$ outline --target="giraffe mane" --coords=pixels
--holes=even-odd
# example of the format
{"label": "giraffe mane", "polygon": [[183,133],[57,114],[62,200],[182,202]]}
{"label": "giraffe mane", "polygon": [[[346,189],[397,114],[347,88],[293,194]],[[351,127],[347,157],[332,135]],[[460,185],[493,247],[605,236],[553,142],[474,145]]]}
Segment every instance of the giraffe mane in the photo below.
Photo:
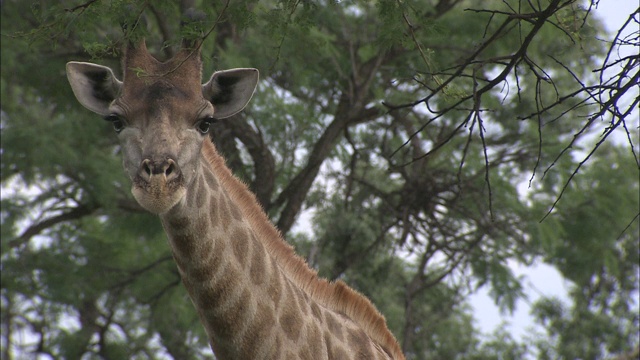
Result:
{"label": "giraffe mane", "polygon": [[309,267],[305,260],[296,254],[293,247],[285,241],[282,235],[272,223],[258,202],[255,196],[242,181],[235,177],[226,165],[223,157],[218,153],[210,139],[205,139],[202,152],[207,162],[211,167],[214,173],[232,200],[237,204],[257,236],[288,278],[322,306],[345,315],[353,321],[361,326],[365,333],[395,359],[404,359],[404,356],[395,338],[388,328],[384,317],[376,308],[371,301],[341,281],[330,282],[325,279],[319,277],[316,271]]}

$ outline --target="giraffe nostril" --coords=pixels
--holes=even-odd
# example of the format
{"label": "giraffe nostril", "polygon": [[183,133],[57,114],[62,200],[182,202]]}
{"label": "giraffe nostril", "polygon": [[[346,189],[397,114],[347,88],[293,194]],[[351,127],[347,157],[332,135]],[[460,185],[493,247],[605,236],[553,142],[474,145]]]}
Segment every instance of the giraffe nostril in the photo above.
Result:
{"label": "giraffe nostril", "polygon": [[[165,172],[165,176],[169,179],[174,177],[177,176],[178,171],[177,170],[177,166],[174,160],[170,159],[167,160],[168,165],[166,167]],[[175,176],[170,176],[173,175]]]}
{"label": "giraffe nostril", "polygon": [[152,173],[151,165],[151,161],[147,159],[142,162],[142,168],[143,172],[148,176],[146,177],[150,177]]}
{"label": "giraffe nostril", "polygon": [[154,161],[150,159],[146,159],[141,162],[138,174],[142,178],[148,182],[153,176],[158,175],[164,175],[167,180],[171,180],[179,176],[180,170],[176,162],[173,159],[169,158],[164,160],[158,161]]}

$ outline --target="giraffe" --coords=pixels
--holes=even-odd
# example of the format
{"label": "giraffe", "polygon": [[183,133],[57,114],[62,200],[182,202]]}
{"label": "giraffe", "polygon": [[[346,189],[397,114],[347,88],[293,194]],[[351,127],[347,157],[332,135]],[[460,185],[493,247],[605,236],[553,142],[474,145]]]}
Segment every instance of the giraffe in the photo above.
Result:
{"label": "giraffe", "polygon": [[69,62],[66,67],[67,76],[75,96],[82,105],[111,122],[121,144],[124,170],[132,182],[132,195],[143,208],[159,216],[182,280],[207,334],[210,346],[218,359],[405,359],[397,342],[388,329],[384,318],[367,299],[341,281],[331,282],[321,278],[294,251],[270,221],[247,186],[235,177],[206,134],[216,120],[229,117],[241,111],[252,97],[258,82],[258,70],[244,68],[214,72],[207,83],[201,85],[202,69],[199,44],[185,42],[173,58],[162,63],[151,55],[142,39],[140,43],[127,42],[123,59],[123,81],[119,80],[109,67],[85,62]]}

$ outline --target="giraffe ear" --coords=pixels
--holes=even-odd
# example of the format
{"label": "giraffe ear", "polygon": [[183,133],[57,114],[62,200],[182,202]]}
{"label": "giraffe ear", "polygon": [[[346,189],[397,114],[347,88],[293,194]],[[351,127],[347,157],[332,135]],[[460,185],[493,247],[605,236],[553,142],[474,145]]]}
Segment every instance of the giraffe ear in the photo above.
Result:
{"label": "giraffe ear", "polygon": [[213,104],[214,108],[214,118],[221,119],[229,117],[239,112],[244,108],[251,98],[257,86],[259,74],[257,69],[245,68],[239,68],[228,70],[215,72],[207,83],[202,85],[203,96]]}
{"label": "giraffe ear", "polygon": [[80,62],[69,62],[66,66],[66,73],[74,94],[79,102],[88,109],[100,115],[105,116],[109,114],[109,105],[118,95],[122,86],[122,82],[116,78],[112,70],[107,67],[90,63]]}

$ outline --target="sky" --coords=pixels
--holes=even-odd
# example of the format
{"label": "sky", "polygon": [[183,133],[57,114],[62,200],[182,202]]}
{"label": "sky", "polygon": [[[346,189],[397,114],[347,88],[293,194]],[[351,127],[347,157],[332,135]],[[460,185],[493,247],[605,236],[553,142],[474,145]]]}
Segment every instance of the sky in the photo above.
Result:
{"label": "sky", "polygon": [[[542,296],[556,297],[568,303],[569,299],[567,295],[570,283],[566,282],[555,269],[547,265],[539,264],[529,267],[518,266],[514,264],[512,268],[516,276],[525,276],[524,289],[528,299],[518,301],[514,314],[502,314],[488,295],[487,289],[482,289],[470,298],[470,302],[474,310],[474,315],[477,321],[476,325],[486,334],[492,333],[497,327],[505,326],[515,339],[521,339],[531,333],[531,329],[544,330],[540,327],[535,325],[530,314],[531,304]],[[639,7],[639,0],[600,0],[598,6],[594,11],[595,16],[602,20],[606,28],[611,34],[615,34],[631,13]]]}

